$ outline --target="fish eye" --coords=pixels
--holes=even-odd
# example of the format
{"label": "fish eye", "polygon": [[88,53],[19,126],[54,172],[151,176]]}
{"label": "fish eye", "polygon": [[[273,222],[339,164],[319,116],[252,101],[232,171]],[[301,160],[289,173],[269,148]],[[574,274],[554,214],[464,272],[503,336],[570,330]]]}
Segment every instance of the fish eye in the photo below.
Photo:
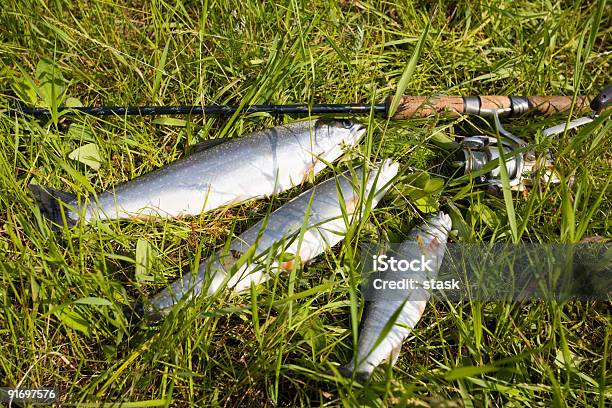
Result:
{"label": "fish eye", "polygon": [[353,122],[347,119],[343,119],[339,121],[342,126],[347,129],[350,129],[352,127],[353,123]]}

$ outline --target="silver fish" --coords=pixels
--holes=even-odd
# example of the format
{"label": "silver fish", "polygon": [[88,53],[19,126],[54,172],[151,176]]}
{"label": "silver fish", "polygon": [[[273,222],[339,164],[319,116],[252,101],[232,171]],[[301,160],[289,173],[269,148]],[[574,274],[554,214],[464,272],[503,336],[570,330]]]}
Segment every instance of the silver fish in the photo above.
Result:
{"label": "silver fish", "polygon": [[[389,300],[389,294],[382,290],[374,292],[374,298],[369,304],[359,334],[357,349],[351,361],[338,369],[344,376],[364,382],[369,378],[376,367],[384,361],[388,361],[391,365],[395,364],[400,354],[402,343],[420,319],[425,309],[429,294],[424,288],[419,288],[408,291],[405,301],[397,300]],[[420,281],[436,277],[444,256],[449,233],[452,226],[450,217],[444,211],[426,220],[425,224],[415,228],[411,232],[408,239],[402,243],[396,251],[402,260],[421,259],[426,262],[430,260],[431,272],[416,273],[410,272],[412,277]],[[399,308],[401,309],[391,329],[382,337],[385,326],[391,322]],[[389,276],[386,272],[383,276]]]}
{"label": "silver fish", "polygon": [[[263,266],[267,257],[276,256],[281,252],[285,255],[290,254],[290,259],[274,260],[269,270],[276,272],[293,269],[295,261],[306,263],[342,240],[348,228],[340,202],[344,202],[347,218],[360,213],[364,203],[360,198],[360,186],[362,178],[362,167],[354,169],[357,183],[353,182],[350,172],[331,178],[296,197],[269,215],[265,221],[261,220],[230,243],[230,251],[219,252],[201,264],[195,276],[189,273],[152,298],[148,312],[153,316],[165,313],[177,302],[186,296],[190,298],[206,291],[210,296],[226,286],[237,292],[264,281],[269,277]],[[368,172],[362,196],[366,201],[371,197],[371,204],[374,208],[391,185],[390,183],[397,173],[399,165],[391,160],[384,160]],[[232,276],[227,276],[240,256],[252,247],[254,248],[252,261],[243,264]],[[305,231],[298,240],[299,231]],[[271,248],[274,248],[280,252],[271,252]]]}
{"label": "silver fish", "polygon": [[68,207],[64,213],[68,226],[72,226],[82,217],[86,223],[96,219],[115,219],[161,217],[177,217],[200,214],[217,208],[272,195],[289,189],[304,182],[325,168],[327,163],[332,162],[341,156],[345,147],[356,145],[365,132],[365,126],[350,120],[306,120],[279,126],[227,141],[191,155],[164,167],[119,185],[113,189],[100,193],[95,201],[91,200],[83,209],[75,195],[40,185],[30,185],[31,190],[45,216],[58,224],[63,224],[60,200]]}

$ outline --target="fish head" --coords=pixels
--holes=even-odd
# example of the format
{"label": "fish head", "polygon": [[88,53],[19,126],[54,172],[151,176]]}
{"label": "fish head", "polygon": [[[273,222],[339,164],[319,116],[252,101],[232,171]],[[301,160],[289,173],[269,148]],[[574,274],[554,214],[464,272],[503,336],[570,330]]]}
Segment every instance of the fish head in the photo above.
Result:
{"label": "fish head", "polygon": [[[391,186],[391,183],[393,179],[397,174],[400,165],[390,159],[378,160],[366,173],[366,182],[364,188],[364,199],[368,200],[369,195],[372,194],[372,207],[375,207],[380,200],[386,193]],[[354,197],[347,202],[347,209],[349,209],[351,213],[355,211],[361,198],[355,193]],[[361,166],[354,169],[359,182],[362,183],[363,169]]]}
{"label": "fish head", "polygon": [[450,216],[441,210],[440,212],[429,219],[428,223],[442,230],[446,231],[450,231],[452,227],[452,221]]}
{"label": "fish head", "polygon": [[439,242],[446,242],[448,238],[448,235],[452,228],[452,221],[449,215],[442,211],[426,219],[421,232],[433,239],[434,238]]}
{"label": "fish head", "polygon": [[383,160],[379,160],[375,162],[372,169],[369,174],[366,186],[366,191],[370,191],[375,190],[377,195],[383,195],[388,189],[393,178],[397,175],[399,168],[399,164],[391,159],[385,159]]}
{"label": "fish head", "polygon": [[365,125],[355,121],[347,119],[318,119],[315,125],[315,130],[316,144],[322,148],[323,152],[334,151],[338,146],[349,147],[356,146],[364,135],[366,131]]}
{"label": "fish head", "polygon": [[383,160],[378,160],[374,166],[375,172],[378,172],[378,178],[377,185],[382,186],[389,183],[397,174],[399,169],[399,164],[391,159],[385,159]]}

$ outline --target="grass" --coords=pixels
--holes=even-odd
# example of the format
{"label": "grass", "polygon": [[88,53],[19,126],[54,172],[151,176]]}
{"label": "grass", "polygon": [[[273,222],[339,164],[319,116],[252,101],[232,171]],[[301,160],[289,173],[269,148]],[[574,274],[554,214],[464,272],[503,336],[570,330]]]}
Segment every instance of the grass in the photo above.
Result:
{"label": "grass", "polygon": [[[403,87],[406,94],[594,94],[610,81],[610,6],[602,2],[426,2],[422,4],[363,1],[262,3],[258,2],[129,2],[125,7],[102,1],[6,1],[0,12],[0,108],[10,107],[18,98],[56,111],[50,121],[15,118],[0,112],[0,252],[0,386],[59,386],[64,404],[131,403],[125,406],[279,405],[556,406],[606,406],[610,404],[610,302],[437,302],[429,304],[422,320],[404,345],[397,367],[378,370],[371,382],[363,386],[328,375],[332,365],[349,361],[363,305],[359,296],[355,257],[360,243],[399,239],[427,213],[443,206],[454,216],[454,242],[577,242],[589,236],[610,237],[610,165],[612,158],[609,121],[547,141],[539,139],[538,130],[565,120],[566,116],[524,118],[506,125],[515,134],[556,152],[556,166],[564,181],[573,175],[574,183],[533,189],[528,195],[508,192],[499,198],[486,195],[470,183],[441,180],[436,174],[453,136],[495,131],[470,117],[452,121],[436,118],[394,122],[365,117],[370,130],[358,156],[394,157],[402,163],[403,175],[392,192],[349,239],[306,268],[297,270],[291,284],[285,275],[245,295],[200,299],[159,324],[130,330],[120,312],[123,305],[153,293],[272,210],[297,194],[296,190],[275,198],[182,220],[106,223],[56,232],[41,217],[27,191],[27,183],[36,182],[87,196],[183,157],[196,142],[219,137],[233,137],[294,118],[273,118],[263,114],[222,118],[76,118],[70,123],[56,114],[59,104],[109,105],[211,103],[379,102]],[[429,27],[418,58],[409,63],[425,27]],[[74,149],[84,148],[96,161],[83,164]]]}

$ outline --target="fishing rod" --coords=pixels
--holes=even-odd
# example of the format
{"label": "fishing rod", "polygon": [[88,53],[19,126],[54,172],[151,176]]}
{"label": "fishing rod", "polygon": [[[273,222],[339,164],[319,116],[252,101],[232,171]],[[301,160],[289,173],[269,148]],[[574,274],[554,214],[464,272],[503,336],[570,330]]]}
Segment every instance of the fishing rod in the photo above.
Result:
{"label": "fishing rod", "polygon": [[[366,115],[372,112],[394,120],[435,115],[444,115],[451,118],[467,114],[476,115],[486,119],[493,119],[500,136],[498,146],[498,138],[484,135],[461,137],[458,141],[461,148],[452,163],[452,167],[465,175],[481,170],[490,162],[497,161],[502,154],[509,157],[506,163],[512,189],[523,190],[529,178],[527,175],[544,166],[552,181],[557,180],[551,172],[553,159],[550,153],[543,163],[537,161],[533,151],[516,152],[525,148],[528,144],[502,127],[500,118],[518,117],[529,112],[533,112],[544,115],[573,110],[577,112],[590,112],[588,115],[544,130],[541,135],[548,137],[591,122],[609,105],[612,98],[612,85],[608,85],[604,90],[594,97],[579,96],[575,97],[566,96],[402,96],[394,110],[392,97],[387,98],[383,104],[336,104],[254,105],[245,107],[232,105],[183,106],[71,107],[59,107],[58,111],[65,115],[87,114],[92,116],[203,115],[230,115],[238,112],[243,113],[267,112],[275,115],[286,114],[314,115],[323,114],[357,114]],[[478,176],[475,182],[500,189],[502,185],[499,167],[483,175]],[[46,108],[19,107],[9,112],[40,117],[51,117],[51,111]]]}
{"label": "fishing rod", "polygon": [[[575,111],[589,111],[589,98],[585,96],[577,96],[575,100],[570,96],[433,96],[402,96],[395,110],[393,110],[393,97],[388,97],[384,103],[376,104],[298,104],[282,105],[274,104],[245,106],[229,105],[151,106],[130,106],[124,107],[114,106],[60,107],[56,110],[64,115],[88,114],[94,116],[112,116],[191,115],[231,115],[237,113],[259,113],[264,112],[276,115],[288,114],[303,115],[338,114],[367,115],[371,112],[393,120],[415,118],[441,114],[451,118],[466,114],[472,114],[491,119],[494,111],[500,117],[517,117],[531,111],[543,115],[569,111],[573,105]],[[42,108],[19,107],[8,112],[39,117],[52,116],[50,109]]]}

